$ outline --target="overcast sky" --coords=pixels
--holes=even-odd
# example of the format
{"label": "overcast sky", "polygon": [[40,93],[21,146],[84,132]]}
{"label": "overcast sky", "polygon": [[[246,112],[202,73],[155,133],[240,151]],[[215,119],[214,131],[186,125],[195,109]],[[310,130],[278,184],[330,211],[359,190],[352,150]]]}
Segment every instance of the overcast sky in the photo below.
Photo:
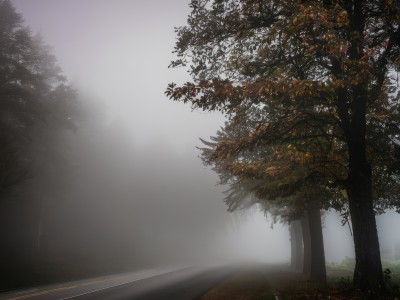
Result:
{"label": "overcast sky", "polygon": [[188,0],[119,0],[115,1],[103,0],[12,0],[18,12],[22,13],[27,25],[35,32],[40,32],[47,43],[53,47],[61,67],[68,78],[79,90],[83,94],[94,95],[98,100],[107,102],[110,114],[129,120],[137,145],[144,145],[150,140],[162,136],[177,150],[187,149],[199,145],[198,136],[207,138],[215,132],[223,122],[222,116],[216,113],[212,114],[198,111],[192,112],[190,106],[171,102],[163,95],[167,84],[173,81],[181,82],[189,79],[185,69],[174,70],[168,69],[169,62],[173,59],[175,36],[174,27],[184,25],[189,11]]}

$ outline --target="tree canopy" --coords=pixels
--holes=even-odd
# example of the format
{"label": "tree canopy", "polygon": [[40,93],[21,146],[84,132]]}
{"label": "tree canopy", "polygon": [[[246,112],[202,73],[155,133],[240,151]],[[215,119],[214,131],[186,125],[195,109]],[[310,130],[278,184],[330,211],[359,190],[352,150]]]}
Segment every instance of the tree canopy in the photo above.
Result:
{"label": "tree canopy", "polygon": [[[355,286],[364,290],[383,285],[382,273],[373,204],[373,186],[378,181],[373,175],[380,171],[388,172],[387,181],[396,173],[396,151],[398,147],[399,93],[398,75],[400,64],[400,16],[398,3],[394,1],[377,1],[367,0],[335,1],[235,0],[219,1],[193,0],[187,26],[177,28],[176,59],[170,66],[188,66],[194,81],[178,86],[173,83],[168,86],[166,93],[172,100],[188,102],[195,108],[206,110],[221,110],[234,122],[243,117],[249,123],[247,135],[223,147],[229,155],[251,151],[261,145],[270,146],[269,151],[275,150],[292,158],[297,156],[307,171],[301,178],[316,174],[326,186],[339,185],[346,191],[354,233],[356,264],[354,275]],[[277,162],[271,160],[264,170],[272,167]]]}
{"label": "tree canopy", "polygon": [[24,26],[22,17],[17,13],[9,0],[0,0],[0,145],[0,193],[5,193],[13,186],[29,178],[29,166],[33,159],[27,150],[27,146],[31,144],[34,125],[40,123],[45,124],[51,115],[52,121],[52,126],[59,126],[76,130],[73,120],[72,110],[74,105],[75,93],[68,85],[57,64],[55,56],[51,52],[51,48],[45,44],[39,35],[33,35],[28,28]]}

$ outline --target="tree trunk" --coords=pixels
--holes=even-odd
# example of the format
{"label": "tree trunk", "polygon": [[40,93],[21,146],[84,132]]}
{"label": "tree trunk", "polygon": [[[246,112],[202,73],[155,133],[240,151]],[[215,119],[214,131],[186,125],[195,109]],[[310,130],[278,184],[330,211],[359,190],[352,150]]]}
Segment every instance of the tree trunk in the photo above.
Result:
{"label": "tree trunk", "polygon": [[290,228],[291,250],[291,267],[297,270],[302,271],[303,269],[303,255],[304,257],[303,248],[303,237],[301,224],[300,220],[295,220],[290,223]]}
{"label": "tree trunk", "polygon": [[319,208],[316,202],[310,202],[307,206],[305,213],[301,220],[303,230],[304,248],[304,261],[303,274],[309,279],[319,281],[325,283],[326,281],[326,271],[324,250],[321,217]]}
{"label": "tree trunk", "polygon": [[296,251],[297,255],[296,255],[298,259],[296,261],[296,265],[295,267],[296,269],[301,271],[303,269],[304,259],[304,253],[303,238],[303,234],[300,220],[296,220],[294,224],[295,224],[294,230],[295,228],[296,244]]}
{"label": "tree trunk", "polygon": [[378,236],[371,192],[371,169],[367,163],[363,168],[356,173],[349,177],[347,189],[351,219],[353,229],[353,233],[356,261],[353,279],[355,287],[364,291],[371,289],[376,290],[381,290],[384,286],[380,253]]}
{"label": "tree trunk", "polygon": [[[374,290],[381,290],[384,286],[378,236],[373,206],[372,191],[372,170],[367,158],[366,138],[367,120],[367,106],[369,98],[368,89],[370,79],[366,78],[343,93],[339,92],[338,105],[342,128],[345,135],[349,153],[349,176],[346,181],[346,188],[348,196],[351,219],[352,223],[356,262],[353,279],[354,287],[363,291]],[[365,54],[365,43],[364,39],[366,19],[365,12],[365,1],[346,1],[344,7],[347,11],[349,16],[349,27],[352,33],[348,52],[350,60],[354,62],[359,62]],[[334,72],[342,72],[341,67]]]}
{"label": "tree trunk", "polygon": [[310,273],[310,279],[319,281],[326,282],[326,270],[324,250],[323,237],[321,217],[321,213],[318,204],[314,201],[307,204],[307,211],[310,235],[311,260]]}
{"label": "tree trunk", "polygon": [[307,214],[307,210],[306,212],[305,210],[304,215],[301,219],[302,232],[304,245],[304,250],[303,269],[303,273],[306,278],[310,278],[311,272],[311,240],[309,222]]}
{"label": "tree trunk", "polygon": [[296,249],[296,238],[295,233],[294,226],[293,222],[290,222],[289,227],[290,238],[291,252],[291,267],[294,268],[296,267],[296,262],[298,258],[297,256]]}
{"label": "tree trunk", "polygon": [[372,170],[366,156],[366,125],[367,93],[366,88],[361,85],[353,88],[353,101],[352,105],[353,113],[351,127],[347,129],[349,156],[349,176],[346,181],[346,189],[348,197],[351,220],[353,228],[353,234],[356,262],[353,279],[355,288],[365,291],[370,290],[381,290],[384,286],[379,244],[378,236],[372,198]]}

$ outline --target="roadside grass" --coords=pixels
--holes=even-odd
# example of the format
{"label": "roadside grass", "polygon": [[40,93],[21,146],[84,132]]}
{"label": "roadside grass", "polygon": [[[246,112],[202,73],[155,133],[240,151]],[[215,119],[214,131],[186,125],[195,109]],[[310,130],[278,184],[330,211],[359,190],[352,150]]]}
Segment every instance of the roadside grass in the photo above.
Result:
{"label": "roadside grass", "polygon": [[260,263],[241,266],[238,271],[233,274],[208,291],[196,300],[276,300],[275,294],[284,278],[287,278],[288,274],[290,271],[287,264],[270,264]]}
{"label": "roadside grass", "polygon": [[337,300],[377,300],[398,299],[398,286],[400,286],[400,260],[383,260],[383,265],[386,285],[390,295],[381,296],[373,293],[374,292],[363,293],[353,290],[352,277],[355,263],[354,259],[346,257],[345,259],[339,262],[331,263],[327,264],[327,285],[322,285],[318,282],[306,280],[301,273],[290,268],[288,264],[261,264],[250,266],[229,277],[203,295],[199,300],[222,300],[226,299],[233,300],[306,300],[310,299]]}
{"label": "roadside grass", "polygon": [[[347,257],[339,262],[327,264],[327,268],[328,284],[332,285],[344,283],[347,285],[347,283],[352,284],[352,279],[355,262],[354,258]],[[382,259],[382,265],[384,273],[384,277],[385,283],[389,285],[389,286],[394,285],[400,286],[400,260]]]}
{"label": "roadside grass", "polygon": [[318,299],[343,300],[361,300],[398,299],[399,295],[400,277],[400,260],[383,260],[384,279],[389,295],[382,296],[371,291],[364,293],[354,290],[352,280],[355,263],[353,258],[346,257],[346,258],[339,262],[331,263],[327,264],[327,284],[324,288],[317,283],[305,280],[299,281],[295,283],[288,281],[279,289],[278,299],[283,300]]}

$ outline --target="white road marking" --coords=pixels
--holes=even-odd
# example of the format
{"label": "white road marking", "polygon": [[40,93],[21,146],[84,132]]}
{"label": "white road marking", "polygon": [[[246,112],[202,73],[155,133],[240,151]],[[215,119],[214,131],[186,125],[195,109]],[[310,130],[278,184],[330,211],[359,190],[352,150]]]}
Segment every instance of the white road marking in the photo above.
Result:
{"label": "white road marking", "polygon": [[[87,292],[69,297],[65,298],[62,298],[62,300],[72,299],[78,297],[89,294],[115,287],[127,284],[145,279],[146,279],[157,276],[169,273],[171,272],[165,272],[167,273],[163,273],[146,277],[136,279],[131,281],[118,284],[112,286],[106,287],[99,289]],[[170,271],[173,272],[175,271]]]}
{"label": "white road marking", "polygon": [[[48,294],[65,290],[70,290],[75,288],[87,286],[103,282],[111,281],[124,278],[125,277],[130,277],[134,274],[131,273],[120,276],[113,277],[105,279],[98,279],[94,278],[88,282],[86,281],[78,283],[78,281],[72,285],[61,287],[53,288],[45,290],[40,290],[40,288],[35,288],[24,291],[20,291],[15,293],[16,294],[4,300],[21,300]],[[158,271],[157,273],[127,281],[95,290],[72,296],[65,298],[60,298],[64,300],[75,298],[84,295],[111,288],[141,280],[182,270],[189,268],[190,267],[181,267],[175,269],[164,271]],[[141,272],[148,273],[150,270]]]}

